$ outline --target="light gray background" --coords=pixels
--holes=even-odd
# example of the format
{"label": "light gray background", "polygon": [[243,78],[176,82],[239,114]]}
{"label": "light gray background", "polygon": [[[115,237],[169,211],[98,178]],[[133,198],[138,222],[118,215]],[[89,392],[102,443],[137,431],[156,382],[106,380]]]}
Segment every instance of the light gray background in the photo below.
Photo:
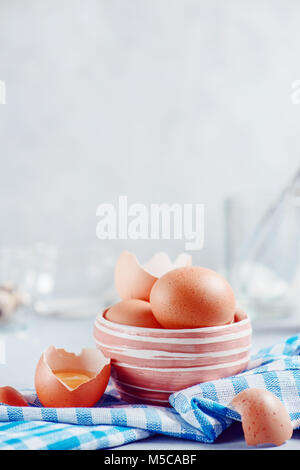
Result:
{"label": "light gray background", "polygon": [[[215,268],[222,265],[224,244],[223,203],[226,195],[256,193],[262,204],[270,196],[277,194],[298,166],[300,153],[300,106],[291,104],[291,84],[300,77],[300,32],[299,25],[300,3],[296,0],[82,0],[0,0],[0,80],[6,81],[7,103],[0,106],[0,247],[9,244],[31,244],[41,241],[82,249],[93,245],[116,254],[127,247],[144,258],[157,249],[176,253],[184,248],[183,242],[99,242],[96,238],[96,208],[101,202],[116,203],[119,195],[127,195],[130,203],[204,203],[206,207],[204,250],[193,254],[195,262]],[[92,322],[73,324],[72,334],[64,335],[67,327],[53,319],[28,320],[28,331],[7,337],[7,365],[2,368],[2,380],[19,388],[32,386],[34,367],[43,349],[51,343],[74,351],[92,342]],[[136,448],[193,447],[190,442],[157,441],[136,443]],[[225,439],[224,448],[246,448],[241,432],[236,436]],[[274,337],[270,334],[255,335],[255,341],[268,344],[289,333],[282,328]],[[12,374],[20,362],[20,351],[27,358],[20,374]],[[297,448],[300,432],[294,432],[294,437],[284,448]]]}
{"label": "light gray background", "polygon": [[[259,195],[276,194],[291,176],[299,161],[299,135],[300,107],[291,103],[291,83],[300,78],[299,46],[300,36],[299,23],[300,5],[299,1],[233,0],[222,1],[214,0],[0,0],[0,79],[7,83],[7,105],[0,105],[0,159],[1,163],[0,208],[1,223],[0,245],[48,241],[61,245],[84,247],[102,243],[96,240],[96,207],[103,202],[117,203],[119,194],[127,195],[130,203],[202,203],[206,204],[205,245],[203,251],[194,255],[195,262],[218,268],[223,259],[223,203],[225,195],[253,191]],[[144,257],[159,248],[174,253],[184,249],[183,242],[104,242],[117,253],[128,247]]]}

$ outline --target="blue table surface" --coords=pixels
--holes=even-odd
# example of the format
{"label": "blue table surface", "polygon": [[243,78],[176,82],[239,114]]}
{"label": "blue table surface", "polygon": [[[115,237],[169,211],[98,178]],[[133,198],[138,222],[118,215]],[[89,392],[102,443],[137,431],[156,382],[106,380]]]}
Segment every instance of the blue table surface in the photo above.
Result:
{"label": "blue table surface", "polygon": [[[0,366],[2,385],[9,385],[19,389],[33,388],[35,367],[43,350],[52,344],[78,354],[83,347],[94,347],[92,335],[94,318],[78,319],[38,316],[28,310],[20,316],[16,327],[10,328],[0,328],[0,339],[4,340],[6,355],[6,363]],[[239,450],[249,449],[244,440],[241,423],[234,423],[212,444],[204,444],[186,440],[175,439],[159,435],[113,449],[128,450],[149,449],[147,450],[169,450],[173,451],[185,449],[204,450],[232,449]],[[300,332],[300,318],[296,319],[259,322],[253,322],[253,351],[273,344]],[[279,447],[269,446],[268,450],[289,450],[300,449],[300,430],[295,430],[292,439]]]}

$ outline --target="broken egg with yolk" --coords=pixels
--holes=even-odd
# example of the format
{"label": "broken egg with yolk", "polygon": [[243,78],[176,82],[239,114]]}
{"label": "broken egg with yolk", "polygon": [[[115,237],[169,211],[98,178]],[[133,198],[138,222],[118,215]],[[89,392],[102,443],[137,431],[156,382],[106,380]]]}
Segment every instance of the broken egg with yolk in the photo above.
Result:
{"label": "broken egg with yolk", "polygon": [[92,348],[84,348],[79,355],[51,346],[42,353],[36,368],[35,375],[35,385],[37,396],[44,407],[90,407],[97,403],[103,394],[109,381],[110,373],[110,359],[106,357],[100,350]]}

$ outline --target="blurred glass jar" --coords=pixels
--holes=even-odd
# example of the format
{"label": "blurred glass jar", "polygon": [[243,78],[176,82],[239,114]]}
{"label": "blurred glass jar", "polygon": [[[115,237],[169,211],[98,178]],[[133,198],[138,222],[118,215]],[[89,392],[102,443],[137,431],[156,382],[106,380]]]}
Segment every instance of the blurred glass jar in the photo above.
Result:
{"label": "blurred glass jar", "polygon": [[98,246],[86,248],[60,248],[53,251],[51,256],[45,259],[43,265],[38,267],[35,288],[33,295],[33,308],[36,313],[42,315],[53,315],[74,318],[94,317],[101,309],[106,307],[115,301],[115,294],[113,282],[113,274],[115,258],[106,245],[101,245],[99,242]]}
{"label": "blurred glass jar", "polygon": [[32,252],[28,247],[12,246],[2,246],[0,249],[0,329],[7,329],[25,327],[24,314],[25,309],[30,303],[30,296],[28,286],[30,282],[28,275],[30,271]]}
{"label": "blurred glass jar", "polygon": [[239,305],[246,310],[253,319],[282,319],[289,316],[299,316],[300,322],[300,193],[298,184],[294,184],[271,205],[268,198],[250,197],[228,198],[225,203],[226,240],[225,259],[227,275],[235,291]]}
{"label": "blurred glass jar", "polygon": [[[25,310],[28,313],[33,311],[40,315],[54,315],[72,318],[79,318],[92,317],[115,300],[115,293],[113,283],[113,272],[115,260],[107,245],[102,245],[86,248],[60,248],[44,243],[39,243],[29,247],[23,247],[17,246],[0,248],[0,291],[3,285],[2,301],[8,314],[1,316],[1,297],[0,301],[0,327],[8,325],[15,326],[26,325]],[[18,294],[18,304],[15,309],[9,308],[12,302],[8,302],[8,290],[15,290]]]}

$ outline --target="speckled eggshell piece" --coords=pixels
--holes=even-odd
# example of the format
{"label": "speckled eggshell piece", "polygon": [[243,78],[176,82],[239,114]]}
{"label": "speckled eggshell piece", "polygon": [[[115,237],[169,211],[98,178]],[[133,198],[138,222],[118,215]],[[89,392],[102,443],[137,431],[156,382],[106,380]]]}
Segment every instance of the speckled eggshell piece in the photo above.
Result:
{"label": "speckled eggshell piece", "polygon": [[246,443],[250,446],[255,446],[261,444],[272,444],[279,446],[291,438],[293,431],[293,426],[288,411],[280,400],[273,394],[267,390],[255,388],[250,388],[242,391],[232,400],[231,404],[241,416],[243,430]]}

